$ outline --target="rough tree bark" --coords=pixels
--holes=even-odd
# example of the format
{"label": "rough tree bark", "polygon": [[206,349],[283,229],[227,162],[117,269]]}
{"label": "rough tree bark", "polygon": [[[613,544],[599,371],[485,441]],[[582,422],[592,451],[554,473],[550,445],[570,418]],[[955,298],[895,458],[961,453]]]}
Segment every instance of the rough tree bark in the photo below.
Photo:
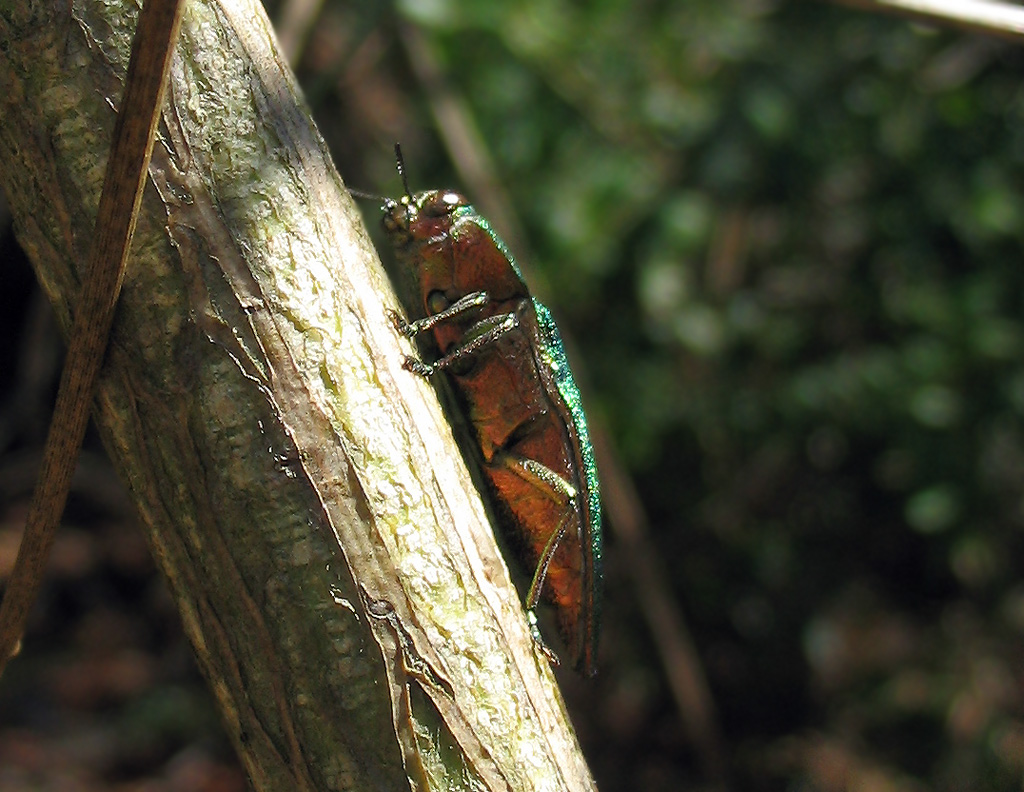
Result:
{"label": "rough tree bark", "polygon": [[[262,7],[247,0],[189,0],[121,300],[93,411],[107,447],[138,507],[151,547],[171,585],[188,632],[256,790],[593,789],[546,662],[535,651],[479,501],[430,387],[400,368],[404,347],[385,315],[394,300],[364,229],[277,51]],[[68,329],[94,219],[137,8],[124,0],[0,0],[0,184],[8,196],[17,232],[65,333]]]}

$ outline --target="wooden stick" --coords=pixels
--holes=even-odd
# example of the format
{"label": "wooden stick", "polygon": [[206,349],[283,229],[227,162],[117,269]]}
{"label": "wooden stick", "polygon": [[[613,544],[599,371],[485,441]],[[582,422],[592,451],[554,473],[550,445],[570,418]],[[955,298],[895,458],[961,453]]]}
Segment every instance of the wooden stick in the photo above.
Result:
{"label": "wooden stick", "polygon": [[69,347],[41,465],[17,559],[0,606],[0,675],[9,659],[17,653],[31,607],[37,595],[50,549],[65,505],[89,415],[95,382],[104,356],[129,251],[153,145],[153,135],[163,101],[167,73],[180,25],[184,0],[147,0],[139,15],[121,106],[107,163],[90,256],[75,315]]}
{"label": "wooden stick", "polygon": [[1024,36],[1024,10],[1021,6],[996,0],[837,0],[842,4],[870,11],[891,13],[921,22],[937,24],[1006,38],[1019,43]]}

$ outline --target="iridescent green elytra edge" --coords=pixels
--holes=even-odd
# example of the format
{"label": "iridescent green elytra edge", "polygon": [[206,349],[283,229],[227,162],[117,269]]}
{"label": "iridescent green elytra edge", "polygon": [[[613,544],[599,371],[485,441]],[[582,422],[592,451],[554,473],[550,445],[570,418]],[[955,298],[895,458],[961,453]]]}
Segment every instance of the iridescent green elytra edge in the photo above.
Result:
{"label": "iridescent green elytra edge", "polygon": [[[532,297],[506,246],[485,219],[458,193],[433,190],[411,195],[406,184],[406,196],[384,202],[383,226],[396,255],[398,270],[396,287],[409,319],[395,322],[402,334],[419,339],[423,360],[407,359],[406,368],[425,377],[444,370],[452,381],[460,406],[473,430],[483,469],[506,540],[534,574],[525,600],[531,627],[542,648],[534,611],[541,599],[553,605],[559,630],[575,666],[588,676],[594,674],[598,642],[602,541],[601,512],[598,476],[580,394],[567,361],[564,345],[549,310]],[[405,183],[400,153],[396,147],[400,172]]]}

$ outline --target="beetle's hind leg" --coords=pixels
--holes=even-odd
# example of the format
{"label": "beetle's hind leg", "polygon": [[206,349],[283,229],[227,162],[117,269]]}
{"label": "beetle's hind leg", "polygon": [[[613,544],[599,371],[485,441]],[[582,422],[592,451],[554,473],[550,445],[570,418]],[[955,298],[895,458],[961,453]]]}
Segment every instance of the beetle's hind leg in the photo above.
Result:
{"label": "beetle's hind leg", "polygon": [[545,498],[560,507],[561,515],[557,525],[547,538],[540,552],[524,604],[532,638],[539,651],[555,666],[560,665],[559,659],[544,640],[540,632],[536,612],[548,575],[549,569],[557,551],[568,533],[572,520],[578,516],[577,507],[578,494],[576,489],[560,475],[540,462],[511,452],[500,451],[489,461],[488,466],[503,468],[530,485]]}
{"label": "beetle's hind leg", "polygon": [[576,515],[577,490],[559,474],[537,461],[507,452],[502,452],[494,456],[491,464],[499,464],[512,472],[544,493],[550,500],[563,508],[563,516],[545,543],[539,558],[526,599],[526,608],[532,611],[538,604],[550,564],[560,544],[567,532],[570,518]]}

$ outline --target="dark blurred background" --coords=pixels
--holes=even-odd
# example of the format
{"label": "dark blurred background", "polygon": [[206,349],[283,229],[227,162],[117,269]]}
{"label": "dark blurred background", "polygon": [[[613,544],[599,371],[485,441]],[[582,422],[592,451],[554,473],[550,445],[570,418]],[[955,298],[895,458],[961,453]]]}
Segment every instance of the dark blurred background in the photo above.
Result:
{"label": "dark blurred background", "polygon": [[[602,449],[608,504],[604,633],[599,676],[591,681],[560,675],[582,746],[601,790],[1021,790],[1024,773],[1024,456],[1024,53],[1012,44],[817,3],[728,0],[569,2],[554,0],[449,0],[307,4],[297,0],[267,6],[346,184],[371,192],[400,194],[391,146],[401,140],[413,190],[445,186],[465,192],[508,239],[534,288],[561,322]],[[239,790],[245,785],[123,493],[91,436],[26,649],[0,683],[0,789]],[[62,347],[7,222],[0,244],[0,316],[8,342],[0,348],[0,573],[11,567],[48,418]],[[377,224],[377,206],[366,202],[367,223]],[[690,677],[690,694],[672,683]]]}

